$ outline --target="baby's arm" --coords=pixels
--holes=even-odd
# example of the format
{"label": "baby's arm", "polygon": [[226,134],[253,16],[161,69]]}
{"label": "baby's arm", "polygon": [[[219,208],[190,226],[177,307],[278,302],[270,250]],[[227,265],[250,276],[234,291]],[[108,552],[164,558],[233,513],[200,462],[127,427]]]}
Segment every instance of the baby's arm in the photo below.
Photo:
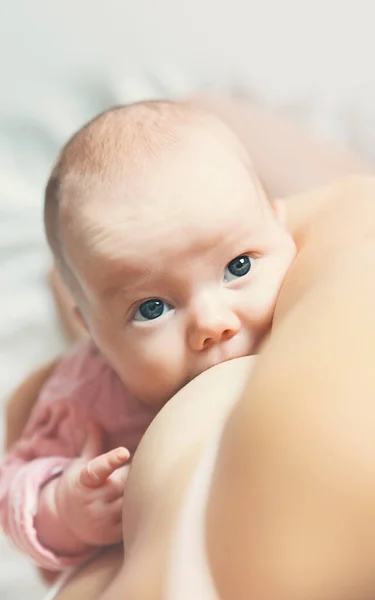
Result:
{"label": "baby's arm", "polygon": [[[121,498],[127,474],[126,467],[119,469],[128,461],[129,453],[124,447],[103,455],[100,427],[93,427],[80,457],[72,459],[72,447],[64,432],[74,423],[70,418],[66,419],[61,413],[52,415],[45,428],[39,426],[43,418],[44,411],[35,411],[36,424],[8,454],[0,468],[0,521],[4,531],[21,551],[25,552],[39,565],[48,569],[61,569],[78,563],[99,545],[110,544],[121,540],[121,532],[119,524],[121,517]],[[60,426],[51,438],[51,418],[58,420]],[[44,448],[47,455],[42,454]]]}
{"label": "baby's arm", "polygon": [[122,540],[121,518],[122,514],[122,498],[129,467],[123,465],[130,459],[128,450],[121,447],[103,454],[102,430],[93,424],[80,457],[72,461],[65,471],[42,488],[39,499],[38,511],[35,517],[35,526],[39,540],[43,545],[61,556],[77,556],[92,552],[96,547],[115,544]]}
{"label": "baby's arm", "polygon": [[[11,447],[0,468],[0,521],[4,531],[22,551],[28,554],[40,565],[50,569],[59,569],[82,561],[82,552],[92,552],[95,545],[119,540],[107,524],[114,511],[108,511],[108,494],[112,494],[111,503],[123,487],[126,476],[126,467],[111,475],[119,466],[119,459],[107,454],[102,459],[103,443],[100,428],[93,428],[80,457],[87,425],[76,405],[77,390],[72,383],[82,374],[76,364],[86,367],[90,356],[82,344],[83,350],[63,359],[44,388],[21,439]],[[93,370],[100,363],[91,361],[90,386],[86,387],[85,400],[94,404],[97,398],[89,398],[100,390],[105,392],[106,387],[103,383],[103,368],[97,370],[102,385],[94,385]],[[82,537],[83,528],[89,525],[88,515],[102,517],[101,527],[106,529],[107,541],[94,536],[98,533],[98,523],[90,525],[91,538]],[[93,515],[85,505],[82,509],[83,492],[87,487],[85,499],[97,499],[90,505],[95,508]],[[70,525],[74,522],[67,532],[62,529],[63,517],[67,512]],[[121,466],[125,463],[129,455],[125,449],[121,449]],[[111,465],[109,476],[103,475],[103,462]],[[78,478],[73,486],[73,478],[82,471],[83,483]],[[100,481],[92,482],[92,478],[97,475],[99,469]],[[92,477],[84,474],[88,463]],[[77,441],[77,431],[81,428],[81,441]],[[85,514],[81,521],[79,506]],[[77,521],[80,527],[78,536]],[[59,497],[58,505],[54,502]],[[121,516],[121,509],[116,513]]]}

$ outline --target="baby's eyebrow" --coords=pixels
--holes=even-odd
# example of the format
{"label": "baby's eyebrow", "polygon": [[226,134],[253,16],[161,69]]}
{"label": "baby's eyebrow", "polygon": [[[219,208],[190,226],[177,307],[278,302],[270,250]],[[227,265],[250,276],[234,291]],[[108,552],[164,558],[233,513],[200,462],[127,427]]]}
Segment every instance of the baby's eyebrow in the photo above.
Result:
{"label": "baby's eyebrow", "polygon": [[147,269],[141,269],[129,268],[127,269],[123,267],[116,277],[113,277],[111,282],[104,286],[101,291],[101,296],[107,300],[114,301],[121,297],[125,298],[131,295],[137,288],[150,283],[152,276],[156,274]]}

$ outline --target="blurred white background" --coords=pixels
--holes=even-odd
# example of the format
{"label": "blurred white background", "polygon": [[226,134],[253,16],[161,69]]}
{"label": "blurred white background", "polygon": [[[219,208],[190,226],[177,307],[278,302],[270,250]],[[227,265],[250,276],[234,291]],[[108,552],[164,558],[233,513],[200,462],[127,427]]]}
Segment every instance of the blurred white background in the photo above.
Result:
{"label": "blurred white background", "polygon": [[[31,368],[54,355],[64,347],[45,280],[49,259],[44,240],[41,210],[44,184],[53,160],[60,146],[75,129],[97,112],[116,103],[154,96],[178,95],[201,89],[229,90],[240,88],[304,121],[316,134],[339,139],[375,160],[375,75],[373,65],[375,50],[373,8],[369,0],[314,0],[164,0],[0,0],[0,396],[3,401],[12,386]],[[28,560],[19,557],[1,538],[0,600],[41,599],[43,591]]]}

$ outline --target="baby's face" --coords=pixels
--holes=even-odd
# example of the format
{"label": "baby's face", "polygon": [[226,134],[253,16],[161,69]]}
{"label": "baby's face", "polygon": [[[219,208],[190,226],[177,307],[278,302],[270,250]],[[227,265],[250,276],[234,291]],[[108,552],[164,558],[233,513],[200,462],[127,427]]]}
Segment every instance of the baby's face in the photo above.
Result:
{"label": "baby's face", "polygon": [[79,251],[75,256],[75,268],[86,297],[85,318],[93,339],[129,390],[140,400],[159,408],[185,384],[205,370],[221,362],[256,352],[261,339],[269,329],[281,284],[295,254],[294,244],[239,155],[219,138],[208,133],[193,136],[177,150],[153,158],[122,186],[120,181],[104,199],[102,190],[93,196],[82,217],[85,223]]}

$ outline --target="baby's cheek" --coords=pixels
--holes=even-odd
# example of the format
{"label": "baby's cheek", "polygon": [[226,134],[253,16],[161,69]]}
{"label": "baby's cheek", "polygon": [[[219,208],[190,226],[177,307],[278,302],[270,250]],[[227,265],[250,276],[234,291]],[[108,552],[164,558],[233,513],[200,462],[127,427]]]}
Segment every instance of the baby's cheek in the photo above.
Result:
{"label": "baby's cheek", "polygon": [[174,394],[180,387],[186,376],[185,354],[182,340],[175,337],[161,340],[149,339],[147,343],[142,344],[137,348],[133,348],[133,355],[131,359],[131,366],[133,385],[139,389],[139,395],[144,399],[159,399],[163,402]]}
{"label": "baby's cheek", "polygon": [[180,340],[172,339],[164,340],[162,344],[150,344],[144,353],[143,368],[146,376],[152,377],[159,380],[160,384],[164,380],[167,384],[169,380],[178,377],[184,366],[184,354],[183,347]]}
{"label": "baby's cheek", "polygon": [[246,307],[246,318],[257,329],[267,326],[267,323],[271,321],[279,292],[280,286],[270,279],[267,281],[265,277],[261,282],[251,290]]}

